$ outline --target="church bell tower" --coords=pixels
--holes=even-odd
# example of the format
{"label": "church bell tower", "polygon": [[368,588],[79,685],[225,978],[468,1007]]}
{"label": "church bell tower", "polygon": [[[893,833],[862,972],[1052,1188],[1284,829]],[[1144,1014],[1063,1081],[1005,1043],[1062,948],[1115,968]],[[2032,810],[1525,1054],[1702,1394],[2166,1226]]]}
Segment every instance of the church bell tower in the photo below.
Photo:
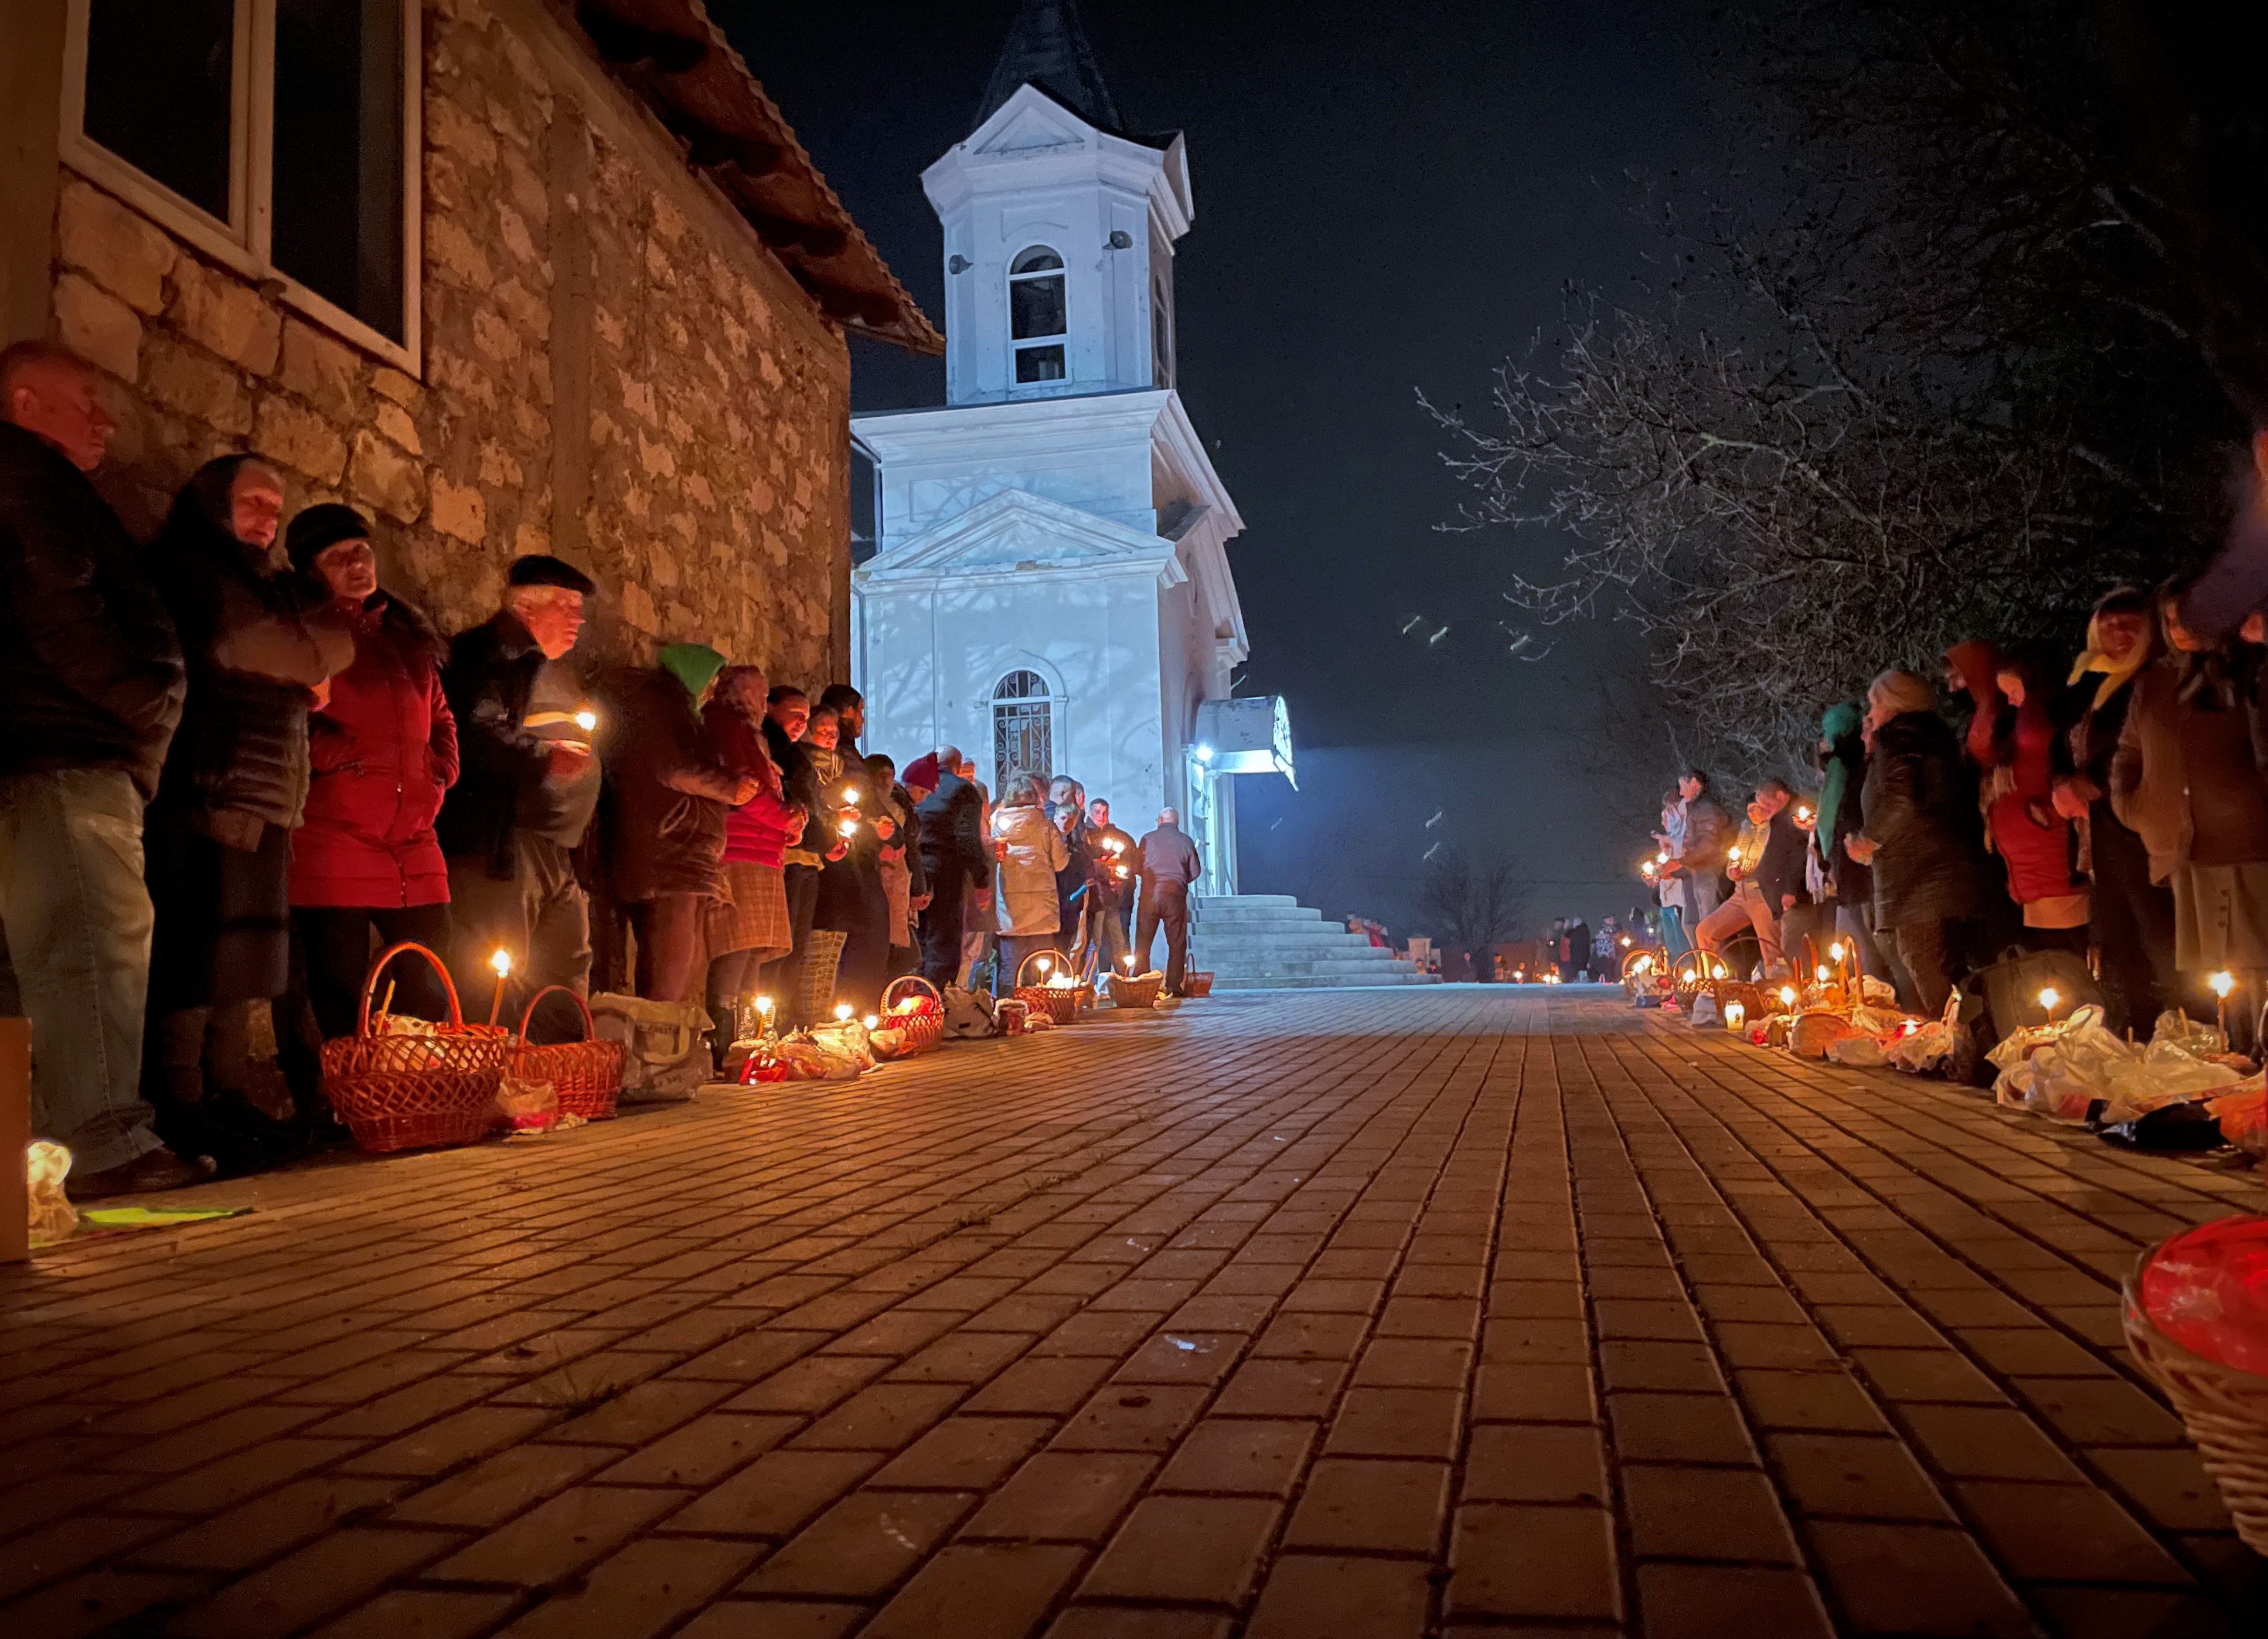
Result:
{"label": "church bell tower", "polygon": [[948,403],[959,405],[1174,386],[1174,245],[1189,227],[1193,210],[1182,138],[1125,134],[1071,0],[1025,0],[991,77],[972,133],[924,173],[922,184],[944,231]]}

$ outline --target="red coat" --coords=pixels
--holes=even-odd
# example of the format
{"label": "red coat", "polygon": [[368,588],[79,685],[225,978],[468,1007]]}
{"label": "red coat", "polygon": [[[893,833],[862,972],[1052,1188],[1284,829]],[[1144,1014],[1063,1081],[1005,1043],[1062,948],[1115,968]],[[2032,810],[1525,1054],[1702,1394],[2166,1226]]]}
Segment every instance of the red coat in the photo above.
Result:
{"label": "red coat", "polygon": [[446,902],[450,898],[446,865],[433,830],[445,793],[458,777],[459,757],[455,721],[442,690],[433,636],[416,612],[380,593],[352,617],[357,655],[350,668],[333,678],[328,706],[310,717],[311,783],[304,823],[294,835],[289,897],[296,906],[399,908]]}
{"label": "red coat", "polygon": [[703,709],[703,742],[713,757],[737,775],[755,777],[765,786],[748,803],[725,811],[725,860],[781,867],[788,837],[798,832],[799,808],[785,799],[779,770],[769,756],[760,727],[724,699],[712,699]]}
{"label": "red coat", "polygon": [[2059,735],[2046,704],[2035,693],[2014,711],[2013,729],[1997,748],[1999,764],[2009,770],[2014,787],[1991,803],[1987,815],[1992,845],[2007,864],[2011,897],[2020,904],[2071,895],[2085,889],[2072,873],[2073,823],[2055,814],[2051,807],[2053,743]]}

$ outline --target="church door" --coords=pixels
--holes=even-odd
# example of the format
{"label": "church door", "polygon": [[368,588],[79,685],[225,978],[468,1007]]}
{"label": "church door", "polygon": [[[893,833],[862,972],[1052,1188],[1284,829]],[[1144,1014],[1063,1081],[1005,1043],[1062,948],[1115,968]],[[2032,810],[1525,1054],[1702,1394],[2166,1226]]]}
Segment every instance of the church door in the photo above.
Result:
{"label": "church door", "polygon": [[1019,670],[1004,676],[993,690],[994,800],[1004,798],[1011,777],[1030,773],[1045,780],[1052,772],[1052,705],[1045,680],[1030,670]]}

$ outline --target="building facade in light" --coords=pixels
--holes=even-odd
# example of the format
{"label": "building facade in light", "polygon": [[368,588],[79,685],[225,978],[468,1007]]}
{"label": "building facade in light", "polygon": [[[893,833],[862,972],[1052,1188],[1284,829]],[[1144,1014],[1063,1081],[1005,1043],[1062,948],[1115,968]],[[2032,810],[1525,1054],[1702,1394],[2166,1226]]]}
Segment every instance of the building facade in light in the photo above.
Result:
{"label": "building facade in light", "polygon": [[1032,0],[1020,16],[974,131],[923,173],[924,188],[943,226],[948,403],[938,409],[857,417],[852,431],[876,466],[875,555],[853,572],[854,676],[867,697],[871,742],[906,749],[952,742],[971,754],[994,791],[1012,772],[1067,774],[1113,803],[1119,823],[1139,833],[1162,806],[1178,807],[1207,856],[1211,891],[1234,891],[1233,781],[1213,779],[1197,755],[1205,703],[1226,698],[1248,643],[1225,543],[1243,527],[1174,387],[1173,262],[1193,210],[1182,139],[1124,135],[1067,3]]}

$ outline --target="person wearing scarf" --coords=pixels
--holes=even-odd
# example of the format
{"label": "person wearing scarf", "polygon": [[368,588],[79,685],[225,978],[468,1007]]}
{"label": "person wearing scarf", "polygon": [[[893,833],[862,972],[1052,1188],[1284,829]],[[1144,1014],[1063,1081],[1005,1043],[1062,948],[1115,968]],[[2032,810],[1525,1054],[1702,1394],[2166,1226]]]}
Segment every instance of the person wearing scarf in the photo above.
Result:
{"label": "person wearing scarf", "polygon": [[2158,623],[2168,653],[2135,674],[2108,782],[2113,814],[2143,843],[2151,882],[2170,888],[2174,910],[2174,967],[2183,984],[2182,1001],[2195,1008],[2211,1005],[2205,981],[2216,971],[2230,972],[2237,984],[2228,1014],[2240,1052],[2250,1048],[2264,972],[2268,974],[2268,783],[2254,757],[2241,664],[2226,642],[2209,642],[2189,628],[2181,616],[2180,587],[2168,587],[2157,597]]}
{"label": "person wearing scarf", "polygon": [[179,632],[188,670],[186,707],[145,821],[146,873],[155,913],[144,1081],[163,1136],[178,1153],[211,1155],[224,1170],[254,1170],[285,1155],[295,1142],[282,1125],[294,1111],[282,1074],[264,1047],[272,1036],[271,1003],[289,988],[291,836],[302,822],[311,779],[309,712],[328,701],[329,680],[353,662],[355,641],[342,615],[305,590],[275,548],[284,498],[280,476],[257,457],[234,454],[207,462],[180,493],[147,562]]}
{"label": "person wearing scarf", "polygon": [[1873,922],[1873,878],[1870,867],[1852,858],[1842,846],[1844,838],[1862,830],[1859,797],[1865,784],[1867,756],[1864,735],[1866,703],[1852,699],[1827,708],[1822,716],[1819,757],[1822,782],[1810,837],[1810,845],[1833,907],[1833,931],[1855,949],[1862,973],[1896,984],[1901,976],[1875,935]]}
{"label": "person wearing scarf", "polygon": [[2080,869],[2093,882],[2089,939],[2095,950],[2110,1029],[2148,1036],[2160,1012],[2178,1001],[2175,968],[2175,913],[2171,889],[2153,881],[2149,855],[2141,837],[2117,816],[2110,799],[2111,767],[2135,693],[2133,683],[2159,654],[2151,595],[2139,587],[2120,587],[2099,600],[2089,621],[2087,646],[2069,675],[2073,691],[2087,702],[2067,735],[2071,772],[2056,781],[2052,795],[2056,811],[2078,824]]}

